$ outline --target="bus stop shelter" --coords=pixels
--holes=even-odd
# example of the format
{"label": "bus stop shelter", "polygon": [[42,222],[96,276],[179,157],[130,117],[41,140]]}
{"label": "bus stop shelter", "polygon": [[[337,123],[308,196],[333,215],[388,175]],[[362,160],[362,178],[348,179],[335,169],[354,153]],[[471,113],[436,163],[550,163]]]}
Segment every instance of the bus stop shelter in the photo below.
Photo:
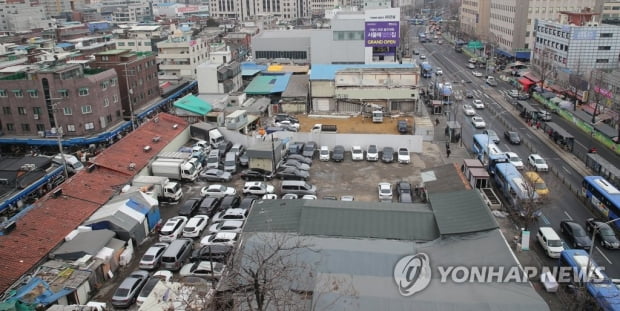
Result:
{"label": "bus stop shelter", "polygon": [[547,133],[552,140],[563,148],[571,152],[573,151],[574,145],[574,137],[561,127],[557,124],[553,122],[543,122],[541,125],[541,129],[546,133]]}

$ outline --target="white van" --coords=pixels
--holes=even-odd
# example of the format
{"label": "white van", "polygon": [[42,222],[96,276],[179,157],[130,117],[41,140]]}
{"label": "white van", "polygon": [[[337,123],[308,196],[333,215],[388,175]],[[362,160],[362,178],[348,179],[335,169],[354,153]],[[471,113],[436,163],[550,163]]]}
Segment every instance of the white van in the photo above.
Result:
{"label": "white van", "polygon": [[224,171],[229,172],[232,174],[236,173],[237,169],[237,155],[235,151],[230,151],[226,153],[224,163]]}
{"label": "white van", "polygon": [[295,194],[300,196],[307,195],[316,195],[316,186],[309,184],[305,181],[289,180],[283,180],[281,187],[281,194]]}
{"label": "white van", "polygon": [[219,150],[217,149],[213,150],[211,150],[207,158],[207,162],[206,167],[208,169],[214,168],[212,169],[218,169],[220,164]]}
{"label": "white van", "polygon": [[319,156],[319,160],[322,161],[329,161],[330,159],[330,154],[328,146],[322,146],[320,147]]}
{"label": "white van", "polygon": [[[75,156],[67,154],[63,154],[67,167],[67,171],[72,174],[74,174],[78,172],[79,171],[84,169],[84,166]],[[52,158],[52,162],[58,165],[64,165],[61,154],[59,153]]]}
{"label": "white van", "polygon": [[549,227],[540,227],[538,231],[537,236],[538,241],[549,257],[554,258],[560,258],[561,253],[564,249],[562,240],[560,238],[553,228]]}

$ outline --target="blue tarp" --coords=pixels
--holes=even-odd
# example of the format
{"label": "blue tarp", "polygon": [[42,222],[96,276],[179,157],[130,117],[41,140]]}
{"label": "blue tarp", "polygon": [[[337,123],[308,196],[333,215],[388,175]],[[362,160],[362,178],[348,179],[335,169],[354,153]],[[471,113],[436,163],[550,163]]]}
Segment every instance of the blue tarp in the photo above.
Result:
{"label": "blue tarp", "polygon": [[[34,277],[24,286],[18,289],[17,290],[15,296],[11,297],[9,301],[19,300],[27,304],[32,305],[43,304],[41,305],[47,306],[55,302],[59,299],[69,294],[74,291],[71,289],[62,289],[55,293],[51,289],[49,285],[43,280],[37,277]],[[33,297],[31,295],[36,292],[40,295]],[[22,299],[28,295],[28,300]]]}

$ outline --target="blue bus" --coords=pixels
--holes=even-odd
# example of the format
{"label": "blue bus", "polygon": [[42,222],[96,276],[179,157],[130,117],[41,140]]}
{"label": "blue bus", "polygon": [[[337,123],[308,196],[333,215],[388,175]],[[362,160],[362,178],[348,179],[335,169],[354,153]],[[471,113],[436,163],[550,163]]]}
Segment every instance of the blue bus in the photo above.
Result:
{"label": "blue bus", "polygon": [[[495,182],[500,191],[509,205],[518,211],[522,216],[526,216],[523,204],[529,204],[529,201],[538,205],[539,197],[532,185],[528,184],[516,167],[511,163],[499,163],[494,166],[496,170],[494,177]],[[533,216],[540,216],[540,209],[534,211]]]}
{"label": "blue bus", "polygon": [[[581,195],[586,198],[590,205],[594,207],[598,211],[607,219],[612,220],[620,217],[620,191],[604,178],[600,176],[585,176],[582,182]],[[620,224],[618,221],[613,223],[616,228],[620,229]]]}
{"label": "blue bus", "polygon": [[618,188],[620,187],[620,169],[596,153],[586,153],[585,163],[586,167],[590,168],[595,174],[601,176],[613,185]]}
{"label": "blue bus", "polygon": [[[571,282],[579,286],[585,285],[588,294],[593,298],[600,309],[607,311],[620,311],[620,291],[611,280],[604,272],[603,268],[598,266],[593,259],[589,261],[589,255],[585,250],[579,249],[569,249],[562,251],[559,261],[559,266],[561,269],[568,268],[573,271],[570,272]],[[588,269],[588,262],[590,263]]]}
{"label": "blue bus", "polygon": [[424,62],[420,64],[421,74],[423,78],[431,78],[432,76],[433,70],[431,65],[427,62]]}
{"label": "blue bus", "polygon": [[498,146],[491,142],[489,136],[485,134],[474,134],[473,137],[472,151],[481,162],[486,166],[488,171],[491,175],[495,174],[495,168],[498,163],[508,163],[508,159],[505,154]]}

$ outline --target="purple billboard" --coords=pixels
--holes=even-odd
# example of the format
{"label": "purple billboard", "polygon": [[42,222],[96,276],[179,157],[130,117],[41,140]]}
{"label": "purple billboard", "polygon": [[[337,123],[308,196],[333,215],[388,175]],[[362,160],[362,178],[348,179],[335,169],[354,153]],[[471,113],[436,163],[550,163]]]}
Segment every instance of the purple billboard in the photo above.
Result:
{"label": "purple billboard", "polygon": [[382,21],[378,22],[365,22],[365,47],[397,47],[399,44],[399,21],[393,21],[389,22],[387,21]]}

